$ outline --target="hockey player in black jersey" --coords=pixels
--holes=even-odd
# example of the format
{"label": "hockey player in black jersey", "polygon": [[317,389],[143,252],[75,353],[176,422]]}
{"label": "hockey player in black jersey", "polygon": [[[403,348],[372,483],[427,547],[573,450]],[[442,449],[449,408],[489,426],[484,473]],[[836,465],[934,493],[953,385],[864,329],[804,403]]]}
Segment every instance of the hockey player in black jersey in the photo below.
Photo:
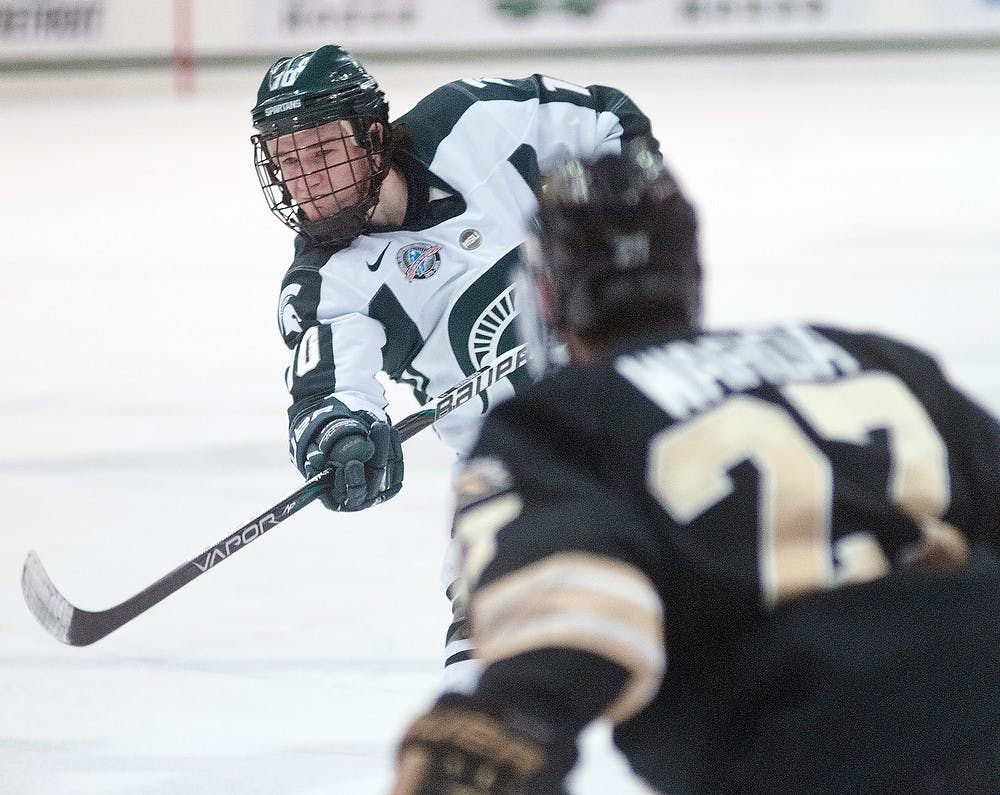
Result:
{"label": "hockey player in black jersey", "polygon": [[[286,377],[292,400],[288,413],[291,458],[306,477],[335,464],[336,480],[322,501],[333,510],[357,511],[390,498],[400,490],[403,477],[402,448],[386,414],[386,398],[378,373],[411,386],[419,402],[443,392],[517,346],[515,293],[511,278],[540,187],[540,174],[560,158],[620,151],[623,144],[641,138],[655,146],[647,117],[618,89],[597,85],[584,87],[539,74],[519,79],[483,77],[458,80],[438,88],[391,124],[387,102],[374,77],[343,48],[329,44],[314,51],[279,59],[264,76],[252,115],[257,134],[253,138],[257,172],[271,211],[297,234],[294,259],[282,283],[278,314],[281,332],[293,355]],[[468,453],[485,411],[530,381],[524,372],[515,372],[434,424],[440,438],[460,454]],[[471,652],[459,610],[445,650],[449,663],[467,663]],[[342,462],[333,452],[345,439],[361,436],[360,457]],[[468,679],[470,664],[450,666],[445,682]]]}
{"label": "hockey player in black jersey", "polygon": [[459,481],[455,531],[462,543],[474,638],[486,668],[471,696],[445,695],[410,727],[402,740],[394,795],[558,793],[581,729],[600,715],[615,723],[615,742],[644,781],[661,793],[836,793],[963,794],[1000,792],[1000,619],[996,549],[1000,538],[1000,425],[952,385],[932,358],[907,344],[875,334],[799,325],[760,330],[706,331],[699,324],[701,278],[694,211],[654,151],[566,164],[546,182],[530,274],[540,319],[568,345],[571,363],[492,411]]}

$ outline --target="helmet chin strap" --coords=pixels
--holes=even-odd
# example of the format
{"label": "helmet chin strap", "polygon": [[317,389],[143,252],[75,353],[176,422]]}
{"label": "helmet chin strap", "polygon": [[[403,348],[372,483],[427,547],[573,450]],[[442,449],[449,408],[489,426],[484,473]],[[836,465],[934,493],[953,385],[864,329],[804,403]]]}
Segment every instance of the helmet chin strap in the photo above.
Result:
{"label": "helmet chin strap", "polygon": [[345,246],[349,244],[362,233],[369,216],[369,210],[358,205],[347,208],[331,216],[314,220],[300,220],[301,233],[312,241],[320,245],[339,246]]}

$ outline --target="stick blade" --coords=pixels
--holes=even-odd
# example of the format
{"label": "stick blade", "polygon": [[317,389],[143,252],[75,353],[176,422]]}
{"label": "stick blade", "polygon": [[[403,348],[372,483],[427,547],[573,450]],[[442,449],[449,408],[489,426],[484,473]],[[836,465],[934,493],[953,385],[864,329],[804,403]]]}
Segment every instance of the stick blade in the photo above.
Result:
{"label": "stick blade", "polygon": [[37,554],[33,551],[28,554],[23,566],[21,582],[23,595],[30,611],[41,625],[58,640],[69,645],[74,645],[71,640],[71,627],[76,609],[57,589],[46,572]]}

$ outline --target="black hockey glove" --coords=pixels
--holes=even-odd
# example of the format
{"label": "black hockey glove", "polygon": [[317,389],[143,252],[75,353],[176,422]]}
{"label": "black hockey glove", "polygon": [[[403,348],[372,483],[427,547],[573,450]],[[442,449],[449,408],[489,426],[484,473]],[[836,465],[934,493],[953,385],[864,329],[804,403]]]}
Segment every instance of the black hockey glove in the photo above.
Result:
{"label": "black hockey glove", "polygon": [[481,709],[473,697],[456,694],[445,694],[432,709],[418,718],[407,730],[399,746],[396,781],[390,795],[558,795],[562,792],[562,775],[551,776],[542,772],[548,768],[549,756],[542,742],[507,725]]}
{"label": "black hockey glove", "polygon": [[335,417],[315,431],[306,449],[302,470],[305,477],[311,477],[332,466],[336,470],[331,488],[318,497],[326,508],[336,511],[358,511],[389,499],[401,490],[403,475],[403,457],[399,434],[388,422],[379,420],[369,412],[359,411],[340,417]]}

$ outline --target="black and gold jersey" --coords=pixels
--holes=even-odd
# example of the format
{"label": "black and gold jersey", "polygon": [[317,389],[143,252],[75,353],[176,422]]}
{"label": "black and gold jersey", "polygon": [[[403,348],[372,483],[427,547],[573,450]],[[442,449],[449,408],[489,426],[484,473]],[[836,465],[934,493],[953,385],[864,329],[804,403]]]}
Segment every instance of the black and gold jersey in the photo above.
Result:
{"label": "black and gold jersey", "polygon": [[1000,428],[994,418],[950,385],[931,356],[883,336],[800,325],[764,330],[703,333],[635,345],[589,366],[569,366],[494,410],[459,480],[455,531],[462,541],[474,636],[486,668],[480,692],[574,733],[599,713],[616,723],[616,740],[638,773],[663,792],[918,792],[946,767],[955,792],[990,792],[1000,749],[1000,637],[996,553],[1000,532]]}

